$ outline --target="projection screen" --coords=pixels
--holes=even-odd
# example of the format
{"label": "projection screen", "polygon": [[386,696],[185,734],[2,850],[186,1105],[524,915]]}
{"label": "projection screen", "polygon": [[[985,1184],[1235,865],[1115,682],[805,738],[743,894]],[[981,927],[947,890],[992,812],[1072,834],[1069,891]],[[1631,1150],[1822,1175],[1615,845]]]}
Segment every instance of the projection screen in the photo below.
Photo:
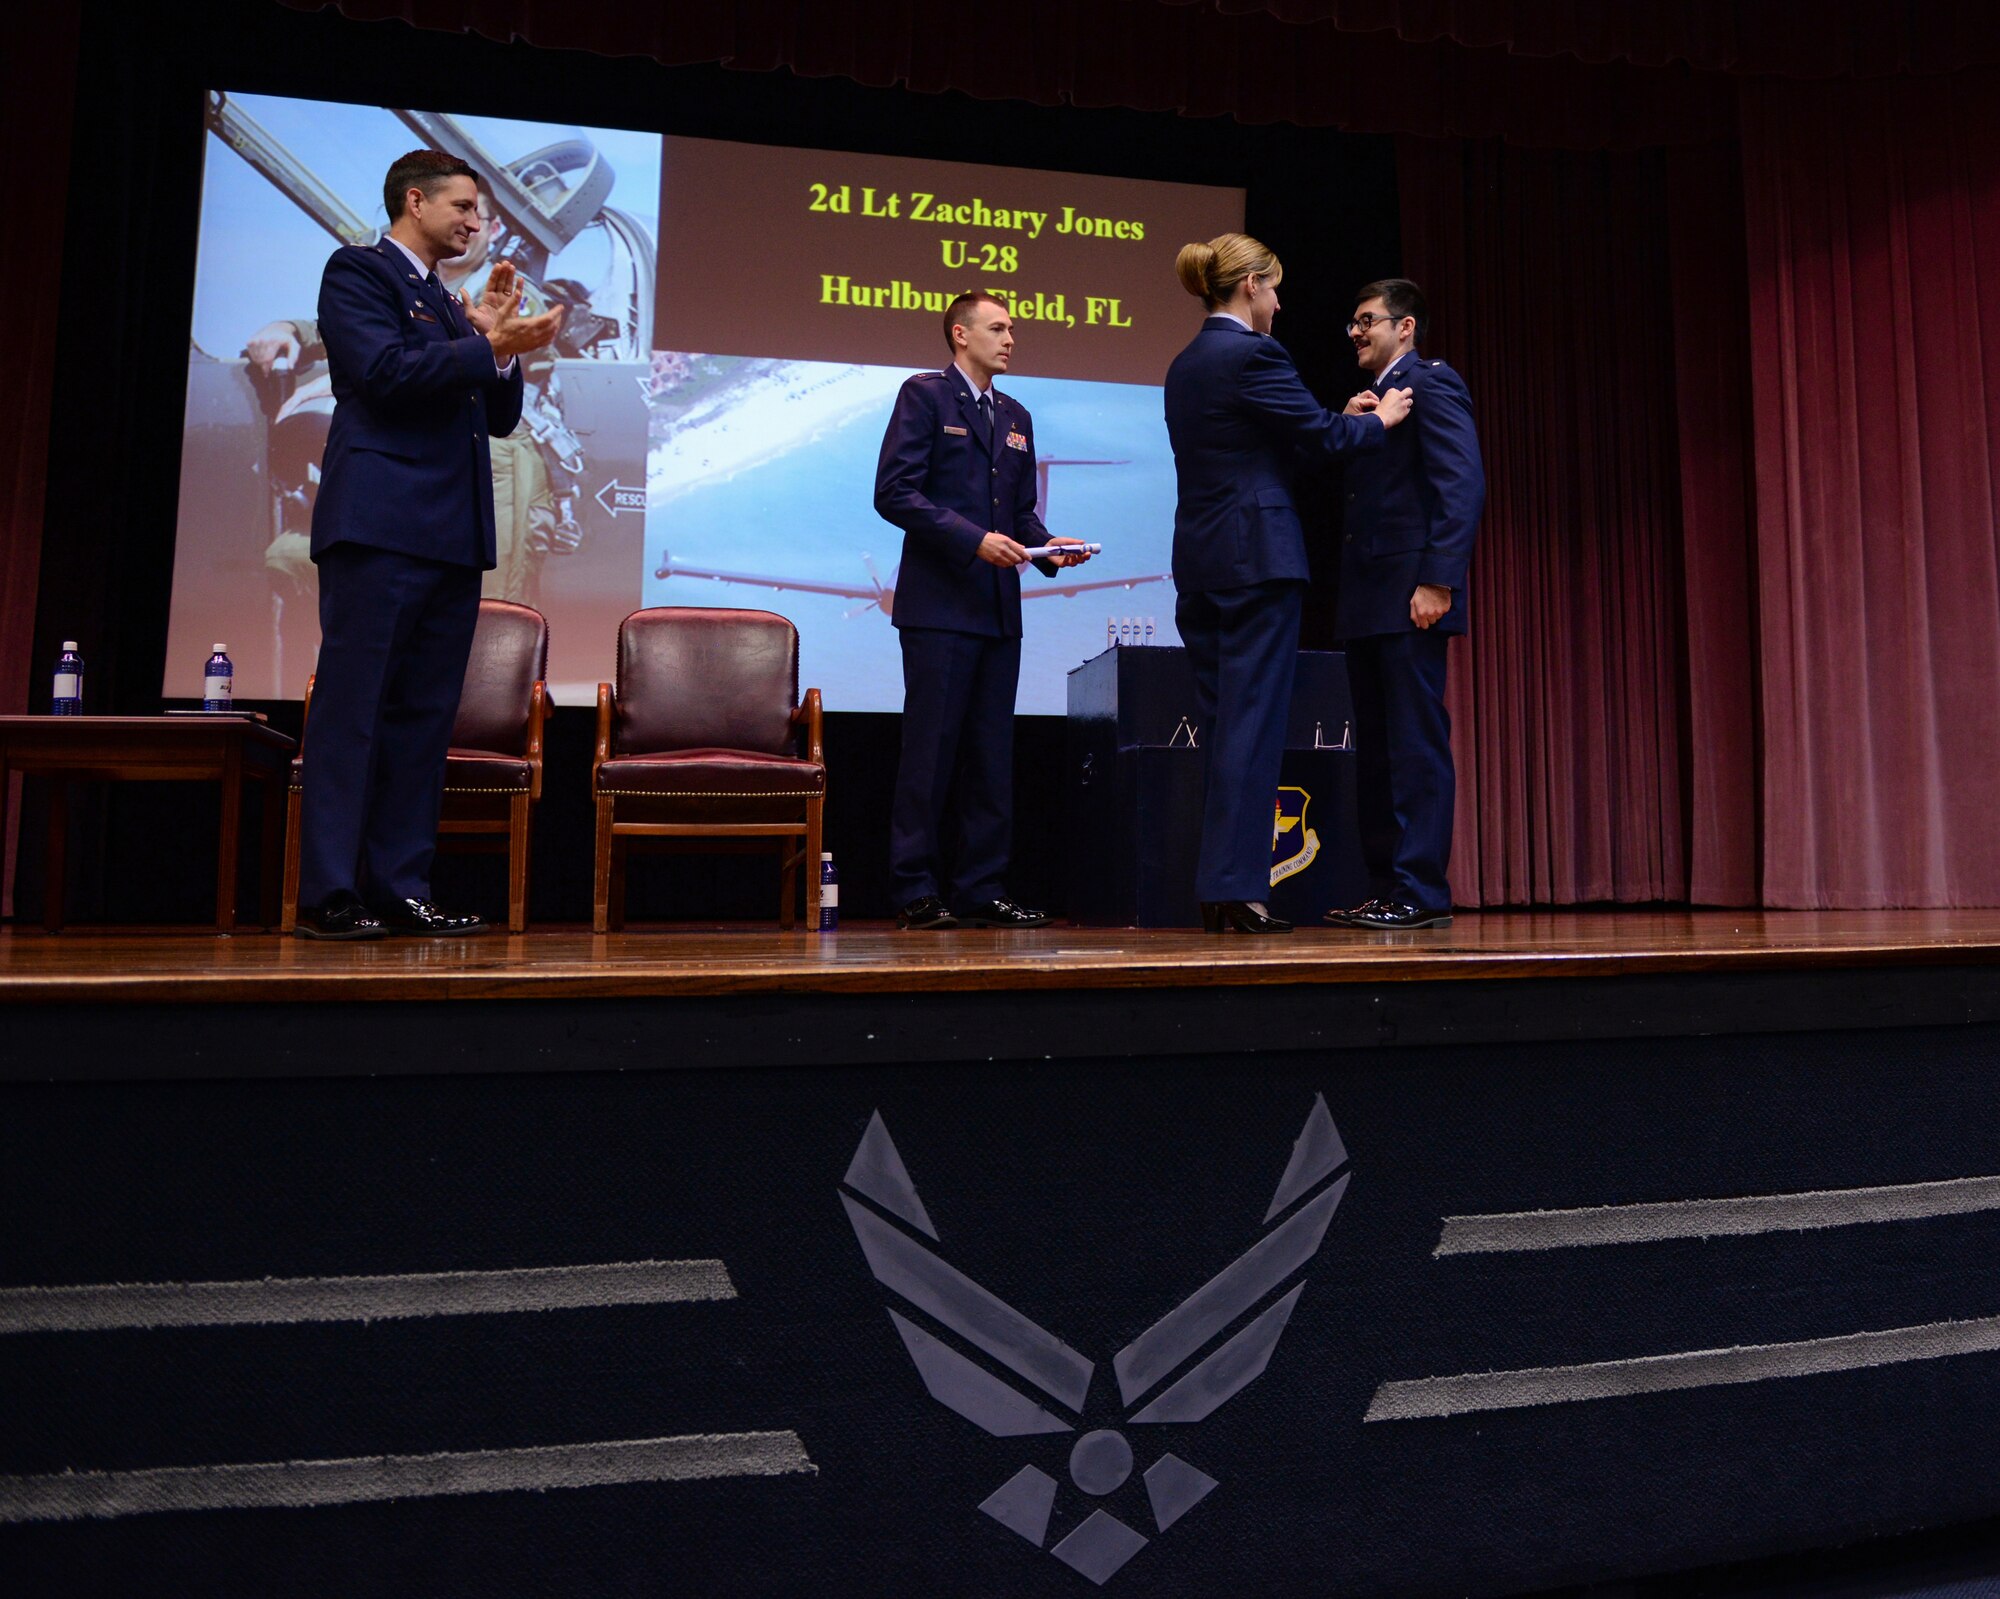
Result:
{"label": "projection screen", "polygon": [[911,371],[948,364],[940,311],[953,294],[976,287],[1008,303],[1017,327],[1011,370],[998,384],[1034,416],[1038,487],[1050,531],[1103,543],[1102,556],[1053,580],[1026,571],[1021,712],[1061,713],[1066,672],[1104,646],[1108,619],[1152,620],[1155,642],[1175,643],[1169,572],[1174,483],[1159,384],[1200,317],[1172,274],[1179,245],[1242,227],[1242,190],[795,148],[211,91],[164,695],[195,697],[210,644],[228,643],[241,697],[299,698],[318,649],[317,590],[307,544],[332,396],[314,315],[321,269],[332,248],[381,236],[381,175],[402,151],[425,145],[459,152],[483,177],[486,227],[468,255],[439,268],[447,286],[476,296],[493,262],[511,259],[530,285],[529,308],[568,306],[562,341],[529,367],[525,421],[492,455],[501,562],[483,592],[537,606],[551,621],[550,691],[559,705],[587,705],[611,674],[618,621],[642,605],[703,605],[776,609],[800,628],[803,682],[820,686],[830,710],[900,709],[900,658],[890,623],[901,535],[871,507],[876,456],[895,392]]}

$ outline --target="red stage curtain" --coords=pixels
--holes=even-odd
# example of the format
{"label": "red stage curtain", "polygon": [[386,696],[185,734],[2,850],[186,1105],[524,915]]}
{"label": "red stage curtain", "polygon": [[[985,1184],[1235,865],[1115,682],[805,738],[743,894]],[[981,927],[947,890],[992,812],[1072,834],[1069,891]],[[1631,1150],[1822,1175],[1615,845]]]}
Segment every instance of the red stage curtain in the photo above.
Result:
{"label": "red stage curtain", "polygon": [[1741,105],[1749,270],[1746,308],[1755,385],[1756,501],[1764,733],[1765,903],[1786,906],[2000,905],[2000,513],[2000,75],[1981,72],[1862,85],[1744,84]]}
{"label": "red stage curtain", "polygon": [[[19,713],[28,707],[37,664],[31,660],[40,562],[51,401],[58,336],[62,251],[79,36],[78,7],[33,7],[18,18],[0,70],[0,146],[9,152],[17,186],[15,218],[0,233],[0,279],[14,313],[7,380],[0,384],[0,591],[0,713]],[[9,802],[6,835],[0,838],[0,915],[10,914],[19,805]]]}
{"label": "red stage curtain", "polygon": [[1759,904],[1758,653],[1748,340],[1744,337],[1746,265],[1739,154],[1733,142],[1668,152],[1668,197],[1684,571],[1689,869],[1688,898],[1698,904]]}
{"label": "red stage curtain", "polygon": [[1680,514],[1663,156],[1529,152],[1498,145],[1407,139],[1398,144],[1406,271],[1426,288],[1433,319],[1425,349],[1462,371],[1474,395],[1490,491],[1471,575],[1471,635],[1453,649],[1451,698],[1460,789],[1452,891],[1460,905],[1680,899],[1688,892],[1682,805]]}

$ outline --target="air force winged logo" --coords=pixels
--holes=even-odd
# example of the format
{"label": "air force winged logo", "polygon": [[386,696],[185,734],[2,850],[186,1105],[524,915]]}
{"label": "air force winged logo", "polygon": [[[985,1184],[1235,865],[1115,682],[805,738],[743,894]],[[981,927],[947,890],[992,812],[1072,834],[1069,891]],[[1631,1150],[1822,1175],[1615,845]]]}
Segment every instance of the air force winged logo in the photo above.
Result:
{"label": "air force winged logo", "polygon": [[[931,1397],[994,1437],[1076,1432],[1096,1366],[1091,1360],[948,1264],[916,1234],[937,1244],[938,1234],[878,1111],[872,1118],[846,1173],[840,1197],[873,1276],[917,1316],[891,1306],[887,1313]],[[1317,1095],[1268,1210],[1261,1238],[1114,1355],[1112,1367],[1125,1426],[1200,1422],[1263,1374],[1306,1285],[1300,1274],[1315,1256],[1349,1182],[1348,1155],[1322,1096]],[[1150,1541],[1147,1535],[1100,1506],[1052,1546],[1052,1555],[1102,1585]],[[978,1509],[1040,1548],[1045,1546],[1060,1484],[1034,1465],[1024,1465],[981,1503]],[[1155,1535],[1164,1532],[1219,1485],[1216,1477],[1164,1451],[1141,1472]],[[1118,1428],[1083,1432],[1070,1452],[1068,1470],[1075,1488],[1094,1499],[1112,1495],[1130,1479],[1135,1447]],[[1012,1376],[1004,1379],[957,1346],[974,1349]]]}

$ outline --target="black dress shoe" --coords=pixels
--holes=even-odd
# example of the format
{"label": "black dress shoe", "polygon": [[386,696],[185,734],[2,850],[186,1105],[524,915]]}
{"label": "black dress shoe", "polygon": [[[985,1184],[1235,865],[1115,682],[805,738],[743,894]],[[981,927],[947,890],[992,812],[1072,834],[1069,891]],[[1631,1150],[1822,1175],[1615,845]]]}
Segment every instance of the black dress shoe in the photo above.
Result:
{"label": "black dress shoe", "polygon": [[897,924],[901,929],[920,930],[930,929],[943,930],[958,927],[958,920],[950,912],[943,900],[934,895],[925,895],[908,902],[898,911]]}
{"label": "black dress shoe", "polygon": [[1333,908],[1324,913],[1323,921],[1329,925],[1342,926],[1358,925],[1356,918],[1379,909],[1386,903],[1382,900],[1371,897],[1360,905],[1349,909]]}
{"label": "black dress shoe", "polygon": [[296,936],[319,940],[353,941],[378,939],[386,936],[388,930],[380,920],[373,916],[356,895],[343,891],[331,895],[318,906],[299,910],[294,930]]}
{"label": "black dress shoe", "polygon": [[426,899],[408,898],[390,902],[376,912],[385,928],[394,934],[422,936],[456,936],[482,932],[487,926],[482,917],[471,913],[448,913]]}
{"label": "black dress shoe", "polygon": [[1293,931],[1293,923],[1273,916],[1261,902],[1202,902],[1201,911],[1204,931],[1219,932],[1231,929],[1245,934],[1287,934]]}
{"label": "black dress shoe", "polygon": [[1453,920],[1451,909],[1424,909],[1402,902],[1378,902],[1351,914],[1350,926],[1379,930],[1406,930],[1449,927]]}
{"label": "black dress shoe", "polygon": [[1045,926],[1052,920],[1047,913],[1024,908],[1003,899],[995,899],[976,906],[958,915],[959,923],[966,926],[1023,929]]}

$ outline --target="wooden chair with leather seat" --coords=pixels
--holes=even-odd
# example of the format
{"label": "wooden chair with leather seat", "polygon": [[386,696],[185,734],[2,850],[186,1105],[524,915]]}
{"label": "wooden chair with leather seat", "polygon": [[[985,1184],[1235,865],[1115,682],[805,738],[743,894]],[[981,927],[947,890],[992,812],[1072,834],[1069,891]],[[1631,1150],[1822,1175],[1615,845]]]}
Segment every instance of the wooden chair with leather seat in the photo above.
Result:
{"label": "wooden chair with leather seat", "polygon": [[615,684],[600,684],[592,783],[596,806],[593,928],[601,933],[623,926],[627,851],[633,846],[699,851],[776,850],[780,861],[780,926],[791,929],[801,896],[815,906],[826,781],[820,690],[798,691],[799,633],[788,620],[769,611],[662,607],[635,611],[619,628]]}
{"label": "wooden chair with leather seat", "polygon": [[[548,637],[546,618],[531,607],[493,599],[482,599],[447,762],[439,835],[440,850],[505,850],[508,856],[508,931],[521,933],[527,926],[533,808],[541,796]],[[287,934],[295,928],[298,910],[302,756],[294,758],[288,795],[282,926]],[[303,716],[310,718],[313,681],[308,680]]]}

